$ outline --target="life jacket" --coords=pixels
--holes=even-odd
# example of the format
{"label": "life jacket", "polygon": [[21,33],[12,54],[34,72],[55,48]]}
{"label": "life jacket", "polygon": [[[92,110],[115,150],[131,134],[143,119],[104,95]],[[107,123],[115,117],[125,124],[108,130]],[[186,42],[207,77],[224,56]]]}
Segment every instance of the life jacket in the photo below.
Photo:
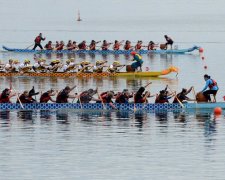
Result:
{"label": "life jacket", "polygon": [[124,46],[125,51],[126,50],[130,50],[131,46],[132,45],[126,44]]}
{"label": "life jacket", "polygon": [[78,43],[78,48],[81,50],[86,50],[86,45],[84,43],[80,43],[79,45]]}
{"label": "life jacket", "polygon": [[46,103],[52,98],[50,97],[48,92],[46,92],[42,94],[40,98],[40,103]]}
{"label": "life jacket", "polygon": [[118,44],[114,44],[113,50],[114,49],[115,50],[119,50],[120,49],[120,45]]}
{"label": "life jacket", "polygon": [[96,50],[96,44],[94,43],[92,44],[90,44],[89,49],[92,50]]}
{"label": "life jacket", "polygon": [[59,44],[59,46],[55,49],[58,50],[63,50],[64,45],[63,44]]}
{"label": "life jacket", "polygon": [[38,35],[35,39],[35,43],[39,44],[40,43],[42,38],[39,36]]}
{"label": "life jacket", "polygon": [[156,103],[161,103],[161,104],[165,103],[169,103],[169,101],[163,97],[159,95],[156,99],[155,102]]}
{"label": "life jacket", "polygon": [[[128,101],[129,97],[128,97],[122,93],[120,92],[118,92],[116,98],[115,102],[118,103],[128,103]],[[122,98],[120,97],[124,96],[124,98]]]}
{"label": "life jacket", "polygon": [[102,45],[102,50],[108,50],[108,44],[107,43],[105,44]]}
{"label": "life jacket", "polygon": [[52,50],[53,49],[51,45],[52,44],[46,44],[45,47],[47,50]]}
{"label": "life jacket", "polygon": [[3,94],[1,94],[0,97],[0,103],[11,103],[10,100],[9,96],[7,96]]}
{"label": "life jacket", "polygon": [[143,45],[137,44],[136,43],[135,50],[140,50],[142,46]]}
{"label": "life jacket", "polygon": [[148,44],[148,50],[154,50],[155,48],[154,44],[150,44],[149,46]]}
{"label": "life jacket", "polygon": [[208,88],[209,86],[209,89],[211,89],[215,86],[217,86],[217,82],[215,80],[211,79],[212,83],[213,84],[209,84]]}
{"label": "life jacket", "polygon": [[80,98],[79,98],[82,104],[83,103],[89,103],[90,102],[92,98],[87,91],[85,91],[80,94]]}

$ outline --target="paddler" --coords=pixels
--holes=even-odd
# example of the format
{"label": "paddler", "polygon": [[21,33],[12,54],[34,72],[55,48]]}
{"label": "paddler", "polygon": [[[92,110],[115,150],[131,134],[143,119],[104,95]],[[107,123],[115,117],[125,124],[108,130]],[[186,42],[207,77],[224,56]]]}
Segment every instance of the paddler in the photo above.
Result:
{"label": "paddler", "polygon": [[124,46],[124,50],[131,50],[132,49],[131,42],[128,40],[127,39]]}
{"label": "paddler", "polygon": [[41,41],[45,41],[43,40],[47,39],[42,37],[42,33],[40,33],[35,39],[35,41],[34,39],[35,44],[33,48],[33,50],[35,50],[37,46],[42,50],[43,50],[43,48],[41,44]]}
{"label": "paddler", "polygon": [[155,103],[159,103],[164,104],[165,103],[169,103],[169,99],[170,99],[175,96],[175,93],[171,92],[170,94],[167,90],[167,86],[165,89],[160,91],[159,95],[156,96]]}
{"label": "paddler", "polygon": [[[36,103],[36,100],[32,98],[31,93],[27,92],[29,91],[24,91],[19,97],[19,98],[22,104],[23,103]],[[19,103],[18,98],[16,103]]]}
{"label": "paddler", "polygon": [[101,45],[102,50],[108,50],[109,46],[113,43],[109,43],[105,40],[103,40],[103,42],[102,47]]}
{"label": "paddler", "polygon": [[57,60],[52,60],[48,68],[47,69],[51,72],[57,72],[58,69],[62,67],[62,65],[60,61],[61,60],[55,59]]}
{"label": "paddler", "polygon": [[113,50],[120,50],[120,47],[124,41],[123,39],[120,43],[118,40],[115,40],[115,42],[113,46]]}
{"label": "paddler", "polygon": [[97,92],[97,88],[96,90],[90,89],[86,91],[83,91],[79,96],[77,103],[90,103],[90,101],[102,101],[98,99],[93,97]]}
{"label": "paddler", "polygon": [[211,98],[210,96],[211,94],[215,96],[216,96],[217,92],[219,89],[217,83],[214,79],[210,79],[212,78],[208,75],[206,73],[204,76],[204,81],[205,79],[206,83],[202,91],[201,91],[205,97],[206,97],[209,102],[211,102]]}
{"label": "paddler", "polygon": [[33,70],[36,72],[46,72],[46,70],[47,70],[45,66],[46,66],[45,63],[46,60],[41,58],[39,59],[37,59],[35,64],[33,66]]}
{"label": "paddler", "polygon": [[141,55],[134,51],[132,51],[131,54],[133,56],[133,60],[131,61],[136,61],[131,64],[131,68],[135,70],[136,72],[139,66],[140,70],[141,72],[142,70],[142,66],[143,62],[142,57]]}
{"label": "paddler", "polygon": [[115,105],[113,103],[112,99],[114,98],[114,94],[116,94],[112,91],[106,91],[108,92],[104,92],[100,94],[100,97],[101,101],[98,101],[99,104],[102,100],[102,104],[103,103],[106,103],[110,105],[112,108],[112,109],[116,109]]}
{"label": "paddler", "polygon": [[79,50],[86,50],[87,48],[86,41],[85,40],[80,43],[78,45]]}
{"label": "paddler", "polygon": [[102,41],[97,41],[97,42],[94,40],[92,40],[89,46],[89,50],[96,50],[96,44],[100,43]]}
{"label": "paddler", "polygon": [[134,103],[143,103],[147,102],[147,98],[150,97],[150,92],[148,91],[145,92],[145,90],[146,86],[144,87],[140,87],[139,89],[134,96]]}
{"label": "paddler", "polygon": [[56,50],[60,50],[59,51],[64,49],[64,42],[62,41],[61,40],[59,44],[57,48],[56,46]]}
{"label": "paddler", "polygon": [[104,64],[108,62],[105,60],[106,61],[102,60],[98,60],[97,59],[96,64],[93,68],[93,72],[100,73],[104,72],[103,71],[103,68],[106,67],[108,67]]}
{"label": "paddler", "polygon": [[57,101],[53,100],[51,96],[55,96],[56,94],[56,92],[52,89],[49,90],[41,95],[40,99],[40,103],[48,103],[48,101],[55,102]]}
{"label": "paddler", "polygon": [[79,72],[88,73],[90,73],[90,69],[94,67],[93,66],[89,61],[82,61],[79,66],[78,69]]}
{"label": "paddler", "polygon": [[150,41],[147,47],[148,50],[156,50],[156,46],[157,47],[159,46],[152,41]]}
{"label": "paddler", "polygon": [[77,97],[76,95],[71,95],[70,92],[77,86],[73,86],[71,89],[69,86],[66,86],[63,90],[59,92],[56,98],[56,103],[68,103],[68,98],[73,98],[73,99]]}
{"label": "paddler", "polygon": [[48,50],[53,50],[55,48],[53,47],[52,46],[52,41],[47,41],[49,42],[45,45],[45,49]]}
{"label": "paddler", "polygon": [[188,96],[187,98],[187,94],[188,94],[192,91],[193,87],[193,86],[188,89],[190,90],[188,90],[185,88],[181,89],[183,90],[175,96],[173,103],[179,103],[179,101],[182,103],[186,103],[188,101],[196,101],[192,99],[191,100]]}
{"label": "paddler", "polygon": [[8,63],[4,66],[6,67],[4,67],[6,72],[17,72],[17,68],[16,65],[20,62],[17,60],[9,59]]}
{"label": "paddler", "polygon": [[[34,102],[35,104],[37,102],[36,97],[37,94],[38,96],[39,92],[35,92],[34,85],[31,90],[29,92],[28,96],[29,100]],[[35,100],[33,97],[31,96],[35,96]]]}
{"label": "paddler", "polygon": [[10,98],[17,95],[15,94],[17,93],[12,93],[11,89],[6,88],[6,89],[3,90],[0,96],[0,103],[11,103]]}
{"label": "paddler", "polygon": [[125,65],[121,65],[119,61],[114,61],[112,65],[111,64],[107,70],[111,73],[121,72],[120,71],[121,68],[119,69],[117,68],[121,67],[123,68]]}
{"label": "paddler", "polygon": [[115,102],[120,104],[123,103],[129,103],[129,98],[132,98],[133,96],[133,92],[132,94],[127,90],[129,89],[124,89],[122,93],[120,92],[118,92],[116,98]]}
{"label": "paddler", "polygon": [[32,70],[32,66],[30,64],[30,60],[29,59],[25,59],[23,64],[22,62],[19,66],[19,71],[23,73],[30,72]]}
{"label": "paddler", "polygon": [[140,40],[136,42],[138,43],[135,45],[135,50],[141,50],[142,46],[142,43],[144,43]]}
{"label": "paddler", "polygon": [[63,65],[63,72],[68,72],[69,71],[70,59],[68,59],[67,61],[66,59],[66,64]]}
{"label": "paddler", "polygon": [[67,50],[72,50],[73,48],[72,40],[69,40],[66,46]]}

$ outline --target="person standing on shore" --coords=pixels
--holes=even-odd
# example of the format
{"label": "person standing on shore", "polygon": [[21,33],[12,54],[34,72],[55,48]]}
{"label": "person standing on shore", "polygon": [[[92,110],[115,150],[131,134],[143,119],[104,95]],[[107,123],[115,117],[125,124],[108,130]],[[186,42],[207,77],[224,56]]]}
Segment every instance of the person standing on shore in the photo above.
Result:
{"label": "person standing on shore", "polygon": [[36,47],[40,47],[41,50],[43,50],[43,48],[41,44],[41,41],[45,41],[43,40],[47,39],[42,37],[42,33],[40,33],[35,39],[35,41],[34,39],[35,44],[33,48],[34,51],[36,48]]}

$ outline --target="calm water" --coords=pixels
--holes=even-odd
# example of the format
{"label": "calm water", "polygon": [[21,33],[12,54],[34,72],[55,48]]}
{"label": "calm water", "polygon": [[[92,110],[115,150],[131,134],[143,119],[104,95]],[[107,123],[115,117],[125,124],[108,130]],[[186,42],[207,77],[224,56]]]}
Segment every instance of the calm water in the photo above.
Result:
{"label": "calm water", "polygon": [[[159,179],[224,179],[225,144],[224,137],[224,116],[215,118],[210,111],[170,112],[135,112],[80,112],[69,110],[68,111],[26,112],[14,111],[10,112],[0,111],[0,175],[1,179]],[[66,85],[78,85],[79,92],[91,87],[99,87],[100,91],[111,89],[118,91],[125,88],[133,91],[150,81],[154,82],[149,88],[154,95],[168,84],[171,89],[178,91],[184,87],[194,86],[196,92],[201,90],[204,85],[203,75],[207,73],[217,80],[220,87],[217,100],[222,102],[225,94],[223,87],[225,83],[224,75],[225,23],[224,1],[198,0],[185,0],[181,1],[175,0],[150,1],[144,0],[133,2],[126,0],[105,0],[81,1],[73,0],[59,1],[53,0],[43,1],[17,0],[6,1],[0,0],[0,45],[5,45],[11,47],[25,48],[31,45],[36,35],[41,32],[47,37],[46,41],[64,40],[66,42],[70,39],[80,42],[85,39],[89,42],[93,39],[98,40],[106,39],[110,41],[128,39],[135,42],[141,38],[146,44],[151,40],[160,43],[164,42],[164,34],[171,36],[179,48],[186,48],[198,45],[204,47],[204,62],[198,52],[186,55],[143,55],[145,67],[155,71],[164,69],[172,65],[179,67],[180,71],[179,75],[172,74],[164,78],[151,78],[137,79],[115,78],[96,79],[88,78],[36,78],[16,77],[10,78],[0,77],[1,90],[7,86],[11,80],[18,91],[29,90],[33,85],[42,92],[52,87],[59,90]],[[116,56],[112,55],[106,56],[99,55],[91,56],[83,56],[75,55],[77,61],[86,59],[92,62],[101,59],[107,59],[110,63],[114,60],[119,60],[125,64],[131,58],[123,55]],[[17,58],[22,61],[26,58],[33,59],[34,54],[0,52],[0,58],[3,62],[7,62],[9,58]],[[56,58],[64,60],[71,57],[67,55],[37,55],[45,58],[49,61]],[[78,8],[80,9],[82,22],[76,22]]]}

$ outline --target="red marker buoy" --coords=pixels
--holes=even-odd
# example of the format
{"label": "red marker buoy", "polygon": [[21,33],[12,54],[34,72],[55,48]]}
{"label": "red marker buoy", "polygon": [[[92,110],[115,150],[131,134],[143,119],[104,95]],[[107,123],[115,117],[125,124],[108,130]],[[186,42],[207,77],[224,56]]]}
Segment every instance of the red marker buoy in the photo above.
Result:
{"label": "red marker buoy", "polygon": [[202,60],[206,59],[204,58],[206,57],[202,56]]}
{"label": "red marker buoy", "polygon": [[207,69],[207,66],[204,66],[204,69]]}
{"label": "red marker buoy", "polygon": [[214,109],[214,115],[221,115],[222,113],[222,108],[218,107],[217,107],[215,108]]}
{"label": "red marker buoy", "polygon": [[204,51],[204,50],[201,46],[199,49],[199,53],[203,53]]}

